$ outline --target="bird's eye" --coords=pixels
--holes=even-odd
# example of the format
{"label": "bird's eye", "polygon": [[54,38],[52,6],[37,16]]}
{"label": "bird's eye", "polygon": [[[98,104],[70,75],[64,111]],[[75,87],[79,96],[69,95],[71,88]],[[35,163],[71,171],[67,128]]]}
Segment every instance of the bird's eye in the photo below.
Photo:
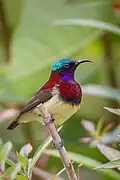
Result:
{"label": "bird's eye", "polygon": [[69,68],[71,66],[69,64],[65,64],[64,66],[65,68]]}

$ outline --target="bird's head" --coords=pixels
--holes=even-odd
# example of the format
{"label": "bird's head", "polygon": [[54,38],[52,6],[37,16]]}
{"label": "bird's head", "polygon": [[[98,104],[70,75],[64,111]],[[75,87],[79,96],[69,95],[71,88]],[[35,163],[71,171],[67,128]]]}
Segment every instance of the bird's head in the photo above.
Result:
{"label": "bird's head", "polygon": [[92,61],[84,59],[82,60],[75,60],[69,59],[65,58],[67,59],[62,59],[55,63],[52,68],[52,72],[54,72],[58,73],[63,80],[67,81],[71,79],[74,79],[74,73],[76,69],[81,63],[88,62],[92,62]]}

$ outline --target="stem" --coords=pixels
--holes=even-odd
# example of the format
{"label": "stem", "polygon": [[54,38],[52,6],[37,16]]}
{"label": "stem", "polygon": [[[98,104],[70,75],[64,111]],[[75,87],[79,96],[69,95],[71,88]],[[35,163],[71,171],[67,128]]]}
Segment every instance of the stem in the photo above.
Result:
{"label": "stem", "polygon": [[5,16],[5,12],[4,5],[2,1],[3,0],[0,0],[0,35],[3,42],[4,50],[5,54],[5,58],[6,62],[9,62],[10,60],[10,49],[11,35],[10,30],[7,24],[7,21]]}
{"label": "stem", "polygon": [[81,180],[81,175],[82,165],[84,164],[81,163],[78,167],[78,180]]}
{"label": "stem", "polygon": [[63,146],[60,147],[60,144],[62,141],[55,127],[54,123],[50,123],[51,119],[51,115],[48,112],[41,103],[38,107],[38,109],[40,113],[43,118],[43,121],[45,125],[46,123],[46,127],[48,131],[51,136],[56,147],[57,148],[59,153],[61,157],[61,159],[66,170],[67,174],[69,178],[69,180],[77,180],[77,179],[74,168],[70,160],[66,151],[65,147]]}
{"label": "stem", "polygon": [[[37,167],[34,167],[33,172],[33,174],[40,178],[44,179],[45,180],[45,179],[48,180],[46,179],[51,180],[56,179],[56,175],[51,174]],[[65,180],[63,178],[59,177],[57,177],[57,180]]]}
{"label": "stem", "polygon": [[[114,87],[112,88],[117,88],[117,84],[116,79],[114,67],[114,59],[112,51],[112,44],[109,33],[107,32],[105,32],[103,36],[104,50],[104,60],[106,64],[106,68],[109,80],[108,82],[109,86]],[[119,106],[119,105],[118,101],[114,100],[110,100],[112,101],[109,101],[110,106],[114,108],[118,108]],[[114,121],[117,126],[119,123],[119,118],[117,116],[113,115],[111,115],[111,119],[112,121],[114,116]]]}

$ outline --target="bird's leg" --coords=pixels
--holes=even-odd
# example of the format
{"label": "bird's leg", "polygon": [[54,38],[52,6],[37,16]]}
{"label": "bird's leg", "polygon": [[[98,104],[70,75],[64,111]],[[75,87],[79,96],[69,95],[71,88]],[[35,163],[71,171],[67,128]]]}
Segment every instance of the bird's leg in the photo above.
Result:
{"label": "bird's leg", "polygon": [[51,115],[50,121],[49,121],[43,124],[46,126],[49,124],[55,123],[54,122],[55,120],[53,116]]}
{"label": "bird's leg", "polygon": [[54,148],[55,146],[55,144],[53,140],[52,140],[51,144]]}
{"label": "bird's leg", "polygon": [[[58,150],[60,150],[64,145],[64,140],[62,138],[58,145]],[[52,140],[52,146],[56,146],[54,142]]]}
{"label": "bird's leg", "polygon": [[59,141],[58,149],[59,151],[62,147],[63,149],[64,144],[64,140],[62,138],[60,142]]}
{"label": "bird's leg", "polygon": [[[51,118],[49,123],[54,123],[55,120],[53,116],[51,114]],[[55,144],[52,140],[52,146],[55,146]]]}
{"label": "bird's leg", "polygon": [[54,123],[55,120],[53,116],[51,115],[50,123]]}

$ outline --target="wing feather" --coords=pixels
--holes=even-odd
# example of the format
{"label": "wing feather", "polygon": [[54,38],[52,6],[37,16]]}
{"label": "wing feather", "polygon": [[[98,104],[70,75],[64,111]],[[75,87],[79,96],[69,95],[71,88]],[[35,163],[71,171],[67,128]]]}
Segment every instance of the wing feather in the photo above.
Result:
{"label": "wing feather", "polygon": [[52,99],[52,93],[50,89],[45,89],[47,90],[42,90],[37,92],[36,95],[31,98],[28,102],[29,103],[26,103],[24,107],[21,111],[20,115],[22,115],[22,114],[27,112],[33,109],[41,103],[43,103],[50,99],[51,97]]}
{"label": "wing feather", "polygon": [[36,94],[36,95],[31,98],[30,101],[29,100],[27,104],[25,104],[25,105],[16,119],[9,125],[7,129],[11,130],[15,128],[19,125],[19,119],[21,116],[22,115],[27,112],[33,109],[41,103],[43,103],[50,99],[51,97],[52,99],[52,93],[51,89],[48,89],[44,90],[39,90]]}

